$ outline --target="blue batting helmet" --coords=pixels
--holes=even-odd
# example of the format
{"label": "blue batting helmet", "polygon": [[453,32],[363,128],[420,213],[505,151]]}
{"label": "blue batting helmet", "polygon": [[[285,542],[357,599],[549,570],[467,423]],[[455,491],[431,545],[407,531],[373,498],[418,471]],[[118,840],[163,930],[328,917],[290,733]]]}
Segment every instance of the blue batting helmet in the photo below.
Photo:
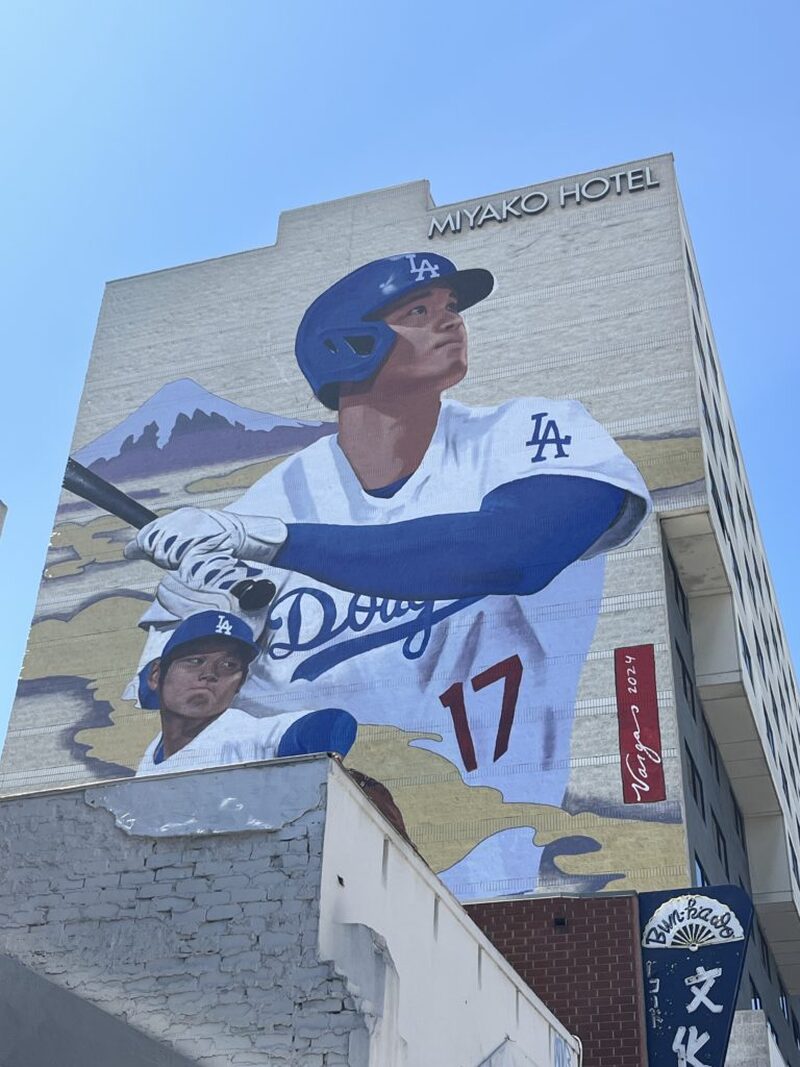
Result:
{"label": "blue batting helmet", "polygon": [[484,269],[476,268],[459,271],[450,260],[437,254],[420,252],[397,255],[368,263],[342,278],[320,295],[307,309],[297,332],[295,350],[299,366],[320,401],[334,411],[338,406],[338,383],[365,381],[374,375],[389,355],[397,335],[380,317],[387,308],[412,291],[434,285],[445,285],[456,293],[459,312],[487,297],[494,286],[493,274]]}

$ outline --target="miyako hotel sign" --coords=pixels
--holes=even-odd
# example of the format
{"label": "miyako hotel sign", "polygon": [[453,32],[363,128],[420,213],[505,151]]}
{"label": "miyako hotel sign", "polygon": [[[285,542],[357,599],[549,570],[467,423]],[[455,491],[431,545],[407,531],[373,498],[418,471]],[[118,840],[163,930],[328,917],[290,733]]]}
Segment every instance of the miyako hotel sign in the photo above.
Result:
{"label": "miyako hotel sign", "polygon": [[[481,202],[471,207],[461,207],[442,216],[432,216],[429,227],[428,238],[478,229],[488,222],[503,223],[513,218],[538,215],[547,210],[551,203],[551,198],[546,192],[536,189],[497,200]],[[610,195],[619,196],[656,187],[660,184],[649,166],[602,175],[595,175],[582,182],[566,183],[560,185],[558,192],[558,202],[561,209],[567,206],[599,201]]]}

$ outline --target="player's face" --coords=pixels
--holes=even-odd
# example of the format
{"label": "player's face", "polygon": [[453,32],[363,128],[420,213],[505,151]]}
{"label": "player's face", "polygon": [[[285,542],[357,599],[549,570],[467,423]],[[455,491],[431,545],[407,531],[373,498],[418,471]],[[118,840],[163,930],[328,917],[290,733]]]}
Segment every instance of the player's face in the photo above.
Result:
{"label": "player's face", "polygon": [[389,309],[382,318],[398,336],[388,358],[374,379],[376,383],[394,388],[407,388],[425,384],[435,385],[440,390],[455,384],[463,378],[467,369],[467,338],[466,329],[458,309],[457,294],[444,286],[433,286],[415,292]]}
{"label": "player's face", "polygon": [[169,663],[166,673],[162,675],[158,663],[154,666],[150,683],[160,690],[161,709],[194,720],[216,718],[230,706],[245,677],[246,663],[240,652],[230,641],[208,638],[187,644]]}

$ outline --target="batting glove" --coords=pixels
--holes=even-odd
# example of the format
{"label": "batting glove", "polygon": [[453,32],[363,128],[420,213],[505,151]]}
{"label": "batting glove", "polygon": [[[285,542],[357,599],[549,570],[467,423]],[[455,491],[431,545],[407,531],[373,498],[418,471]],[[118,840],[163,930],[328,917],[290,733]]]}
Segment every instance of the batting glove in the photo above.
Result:
{"label": "batting glove", "polygon": [[244,619],[257,637],[263,631],[269,611],[269,605],[256,611],[245,611],[232,591],[242,580],[264,578],[264,572],[221,553],[208,554],[195,551],[187,551],[178,569],[167,574],[158,586],[156,600],[160,606],[176,619],[184,619],[198,612],[210,610],[230,612]]}
{"label": "batting glove", "polygon": [[147,559],[168,570],[176,570],[187,554],[224,555],[269,564],[288,537],[286,527],[282,520],[259,516],[241,516],[231,512],[184,507],[152,521],[142,528],[124,550],[126,559]]}

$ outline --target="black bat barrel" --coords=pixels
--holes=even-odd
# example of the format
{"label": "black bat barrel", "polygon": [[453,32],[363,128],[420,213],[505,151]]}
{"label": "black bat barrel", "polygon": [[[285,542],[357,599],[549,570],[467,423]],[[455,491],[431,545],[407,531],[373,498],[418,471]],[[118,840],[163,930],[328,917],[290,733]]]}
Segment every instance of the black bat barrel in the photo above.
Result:
{"label": "black bat barrel", "polygon": [[[119,518],[136,529],[140,529],[155,518],[156,514],[89,469],[70,457],[67,462],[63,483],[64,488]],[[268,579],[253,580],[247,579],[236,584],[231,591],[243,610],[261,610],[270,602],[275,594],[275,585]]]}
{"label": "black bat barrel", "polygon": [[126,494],[110,483],[70,457],[67,462],[63,483],[64,488],[87,500],[102,509],[109,512],[138,530],[157,517],[155,513]]}

